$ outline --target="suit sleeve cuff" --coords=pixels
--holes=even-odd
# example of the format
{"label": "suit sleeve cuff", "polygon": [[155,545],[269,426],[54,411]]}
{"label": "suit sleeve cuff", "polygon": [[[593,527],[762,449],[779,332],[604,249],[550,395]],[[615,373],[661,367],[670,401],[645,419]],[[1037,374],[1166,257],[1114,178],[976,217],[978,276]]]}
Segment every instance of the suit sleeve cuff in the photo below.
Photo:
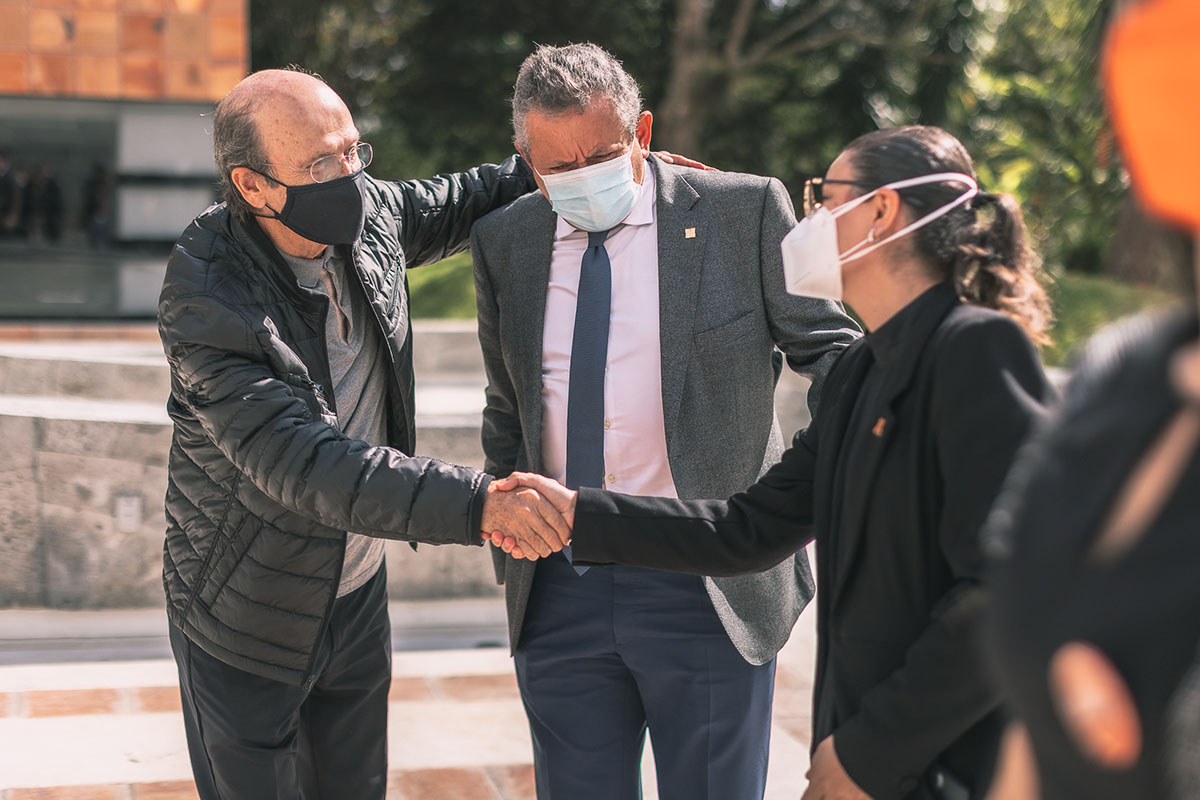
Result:
{"label": "suit sleeve cuff", "polygon": [[615,563],[611,557],[608,546],[612,544],[615,537],[606,535],[596,529],[594,522],[596,518],[610,516],[617,513],[609,493],[600,489],[581,487],[578,492],[571,538],[572,561],[589,565],[607,565]]}

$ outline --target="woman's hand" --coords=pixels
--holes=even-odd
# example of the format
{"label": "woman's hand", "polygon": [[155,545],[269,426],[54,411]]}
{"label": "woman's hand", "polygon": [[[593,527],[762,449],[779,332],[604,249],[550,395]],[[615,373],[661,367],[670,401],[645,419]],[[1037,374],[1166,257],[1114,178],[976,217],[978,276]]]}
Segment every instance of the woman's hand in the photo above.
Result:
{"label": "woman's hand", "polygon": [[834,738],[832,734],[821,742],[814,753],[808,773],[809,784],[800,800],[871,800],[869,796],[858,787],[842,766],[834,748]]}

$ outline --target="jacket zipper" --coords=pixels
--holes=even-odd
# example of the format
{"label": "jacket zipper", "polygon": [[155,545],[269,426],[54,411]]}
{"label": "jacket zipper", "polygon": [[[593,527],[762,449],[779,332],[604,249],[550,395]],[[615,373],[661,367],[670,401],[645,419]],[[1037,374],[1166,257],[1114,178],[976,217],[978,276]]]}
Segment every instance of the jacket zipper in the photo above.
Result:
{"label": "jacket zipper", "polygon": [[[330,624],[332,609],[337,597],[337,593],[344,564],[346,538],[344,530],[342,536],[342,556],[338,562],[333,585],[334,589],[327,604],[317,636],[311,650],[309,661],[305,670],[305,675],[301,688],[305,693],[310,692],[317,678],[314,668],[321,644]],[[329,364],[326,330],[330,299],[325,298],[322,306],[320,335],[321,349],[325,365]],[[336,398],[332,389],[332,375],[329,373],[330,385],[329,405],[336,418],[337,412]],[[326,373],[330,369],[326,365]]]}
{"label": "jacket zipper", "polygon": [[[391,348],[381,314],[368,293],[366,284],[359,269],[358,256],[361,249],[355,244],[351,251],[351,265],[377,326],[380,337],[391,367],[390,378],[396,391],[400,406],[406,420],[408,416],[407,399],[402,387],[397,379],[397,370],[396,357]],[[407,431],[412,435],[416,431]],[[412,452],[405,454],[411,456]]]}
{"label": "jacket zipper", "polygon": [[[355,244],[351,249],[351,267],[370,308],[391,366],[390,375],[398,394],[402,412],[407,412],[404,393],[396,378],[396,358],[392,350],[379,312],[367,291],[358,266],[359,247]],[[320,645],[329,625],[332,609],[337,593],[336,588],[327,606],[306,670],[306,675],[301,687],[304,692],[310,691],[317,677],[313,669]],[[325,364],[328,364],[328,347],[325,333],[330,301],[325,299],[322,316],[320,337]],[[340,586],[341,573],[344,566],[345,535],[343,531],[343,558],[339,561],[335,586]],[[330,397],[331,407],[336,416],[336,397]]]}

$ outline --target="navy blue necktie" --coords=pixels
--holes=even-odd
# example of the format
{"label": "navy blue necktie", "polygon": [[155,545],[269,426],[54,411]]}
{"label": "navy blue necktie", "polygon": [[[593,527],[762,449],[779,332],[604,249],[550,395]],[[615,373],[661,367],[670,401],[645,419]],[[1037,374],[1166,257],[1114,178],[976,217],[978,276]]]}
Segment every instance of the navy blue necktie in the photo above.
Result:
{"label": "navy blue necktie", "polygon": [[[582,258],[570,364],[567,417],[566,466],[565,484],[569,488],[602,487],[604,478],[604,392],[611,298],[611,264],[603,243],[609,231],[589,232],[588,246]],[[571,556],[569,546],[562,551],[570,561]],[[588,567],[574,567],[581,576]]]}

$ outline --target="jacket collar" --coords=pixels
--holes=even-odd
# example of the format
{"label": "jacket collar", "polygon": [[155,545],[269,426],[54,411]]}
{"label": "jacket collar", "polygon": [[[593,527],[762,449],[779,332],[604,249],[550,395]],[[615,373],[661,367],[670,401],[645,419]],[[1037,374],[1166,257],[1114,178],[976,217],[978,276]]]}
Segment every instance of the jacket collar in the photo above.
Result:
{"label": "jacket collar", "polygon": [[[853,400],[841,403],[840,424],[834,428],[834,441],[843,442],[850,438],[846,426],[852,422],[871,426],[871,430],[859,478],[846,482],[846,494],[842,504],[845,516],[838,531],[832,533],[845,537],[839,548],[831,606],[836,603],[848,576],[862,536],[868,499],[871,495],[880,462],[899,424],[894,408],[895,402],[910,386],[931,338],[946,317],[959,303],[954,287],[947,281],[930,288],[864,340],[874,356],[876,348],[871,345],[870,336],[885,334],[876,342],[883,359],[878,367],[884,370],[878,400],[868,408],[866,417],[857,421],[851,412]],[[858,359],[858,374],[843,386],[860,386],[871,365],[870,359]]]}
{"label": "jacket collar", "polygon": [[895,314],[881,326],[864,337],[877,363],[884,364],[913,355],[912,348],[905,349],[905,343],[914,338],[926,338],[933,329],[929,327],[932,316],[939,322],[941,317],[936,312],[954,297],[954,290],[949,282],[940,282],[928,288]]}

